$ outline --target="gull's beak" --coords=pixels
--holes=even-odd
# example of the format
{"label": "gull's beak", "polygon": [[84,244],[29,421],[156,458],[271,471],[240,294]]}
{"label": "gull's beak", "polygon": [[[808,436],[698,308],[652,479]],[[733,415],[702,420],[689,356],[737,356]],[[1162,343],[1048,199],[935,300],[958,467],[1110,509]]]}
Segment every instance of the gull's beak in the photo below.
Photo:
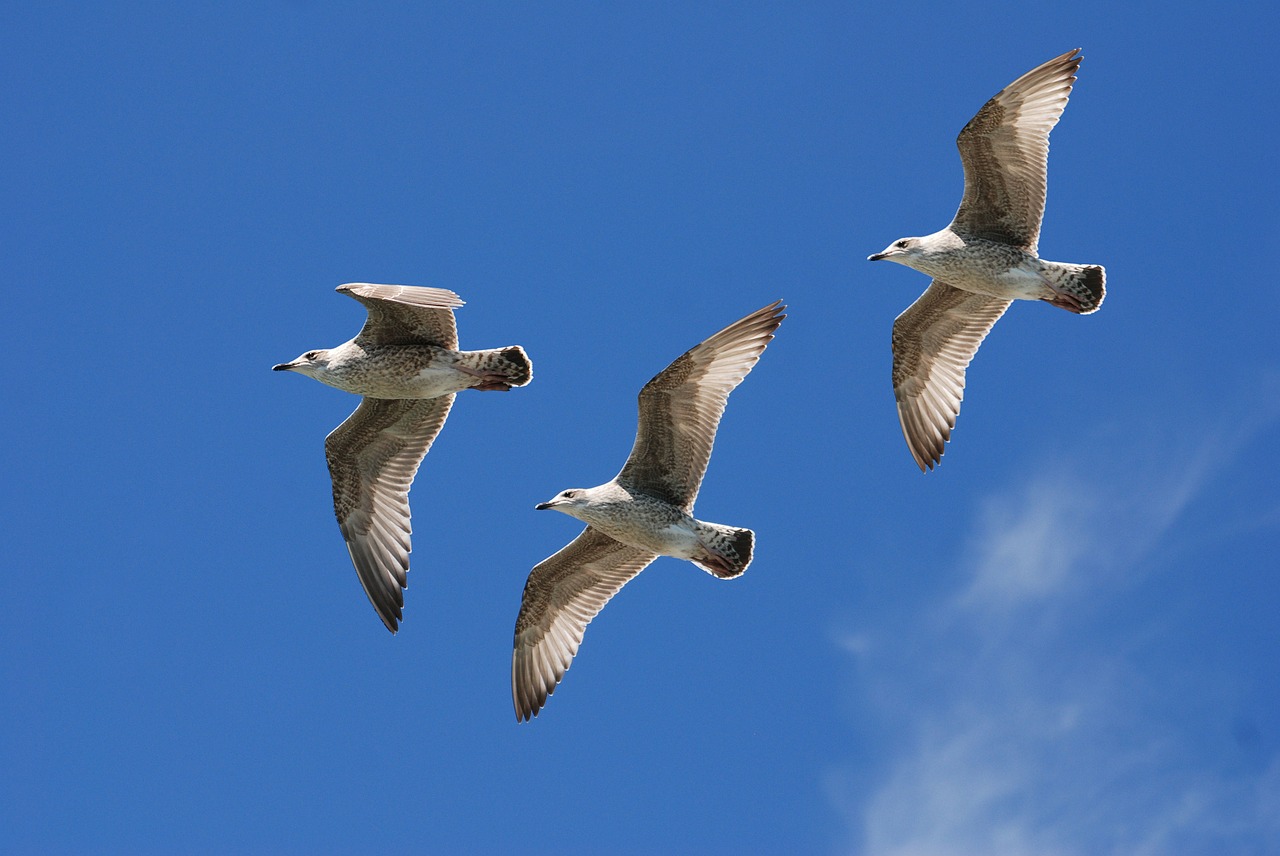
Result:
{"label": "gull's beak", "polygon": [[867,260],[872,261],[877,261],[885,259],[888,255],[888,251],[869,255]]}
{"label": "gull's beak", "polygon": [[295,363],[286,363],[282,364],[278,364],[272,367],[272,371],[283,371],[290,370],[294,367]]}
{"label": "gull's beak", "polygon": [[543,502],[535,505],[535,510],[545,510],[553,508],[553,502]]}

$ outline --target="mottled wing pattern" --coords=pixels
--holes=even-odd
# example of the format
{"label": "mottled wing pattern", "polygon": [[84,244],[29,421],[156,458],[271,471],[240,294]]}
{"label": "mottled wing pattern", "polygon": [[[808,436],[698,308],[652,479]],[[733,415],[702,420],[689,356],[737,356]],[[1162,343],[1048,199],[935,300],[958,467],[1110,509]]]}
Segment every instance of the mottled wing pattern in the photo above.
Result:
{"label": "mottled wing pattern", "polygon": [[517,720],[526,721],[538,713],[569,667],[580,646],[586,627],[620,588],[653,561],[658,554],[622,544],[588,526],[576,539],[533,569],[526,583],[515,628],[512,664],[512,692]]}
{"label": "mottled wing pattern", "polygon": [[362,283],[346,283],[336,290],[359,300],[368,310],[368,318],[355,341],[361,345],[432,344],[453,350],[459,346],[453,310],[465,304],[454,292],[444,289],[411,286]]}
{"label": "mottled wing pattern", "polygon": [[639,396],[639,423],[636,441],[627,462],[617,477],[618,483],[648,492],[687,510],[692,509],[708,463],[718,426],[730,394],[752,369],[782,321],[785,308],[779,300],[730,325],[680,357],[645,385]]}
{"label": "mottled wing pattern", "polygon": [[1010,301],[961,290],[935,280],[920,298],[895,320],[892,337],[893,363],[893,383],[901,425],[909,448],[921,470],[931,469],[939,462],[958,415],[965,385],[965,371],[985,336],[1009,306]]}
{"label": "mottled wing pattern", "polygon": [[452,394],[430,399],[401,400],[364,398],[356,411],[325,439],[326,455],[332,479],[335,514],[363,588],[387,628],[394,633],[402,616],[403,596],[401,590],[407,586],[411,527],[408,493],[418,467],[444,423],[454,398]]}
{"label": "mottled wing pattern", "polygon": [[1035,253],[1045,204],[1049,134],[1064,111],[1081,59],[1079,48],[1055,58],[1020,77],[985,104],[956,139],[964,167],[965,185],[964,196],[950,228],[959,233],[1006,242]]}

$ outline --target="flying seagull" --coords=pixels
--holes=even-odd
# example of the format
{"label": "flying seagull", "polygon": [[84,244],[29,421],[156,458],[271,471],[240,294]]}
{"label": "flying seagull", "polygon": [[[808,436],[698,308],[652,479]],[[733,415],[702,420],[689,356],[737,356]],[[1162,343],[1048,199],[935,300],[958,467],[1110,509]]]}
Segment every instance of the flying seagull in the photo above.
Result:
{"label": "flying seagull", "polygon": [[949,227],[928,236],[903,238],[868,259],[898,262],[934,277],[925,293],[895,320],[892,337],[894,390],[901,424],[909,449],[923,472],[939,463],[958,414],[965,384],[965,371],[984,337],[1014,299],[1042,300],[1077,314],[1091,314],[1101,306],[1105,293],[1104,267],[1040,260],[1037,245],[1045,203],[1048,136],[1063,112],[1081,60],[1079,48],[1051,60],[1020,77],[986,103],[957,138],[966,183],[960,207]]}
{"label": "flying seagull", "polygon": [[532,378],[532,364],[520,346],[478,351],[459,351],[453,309],[464,304],[457,294],[446,289],[348,282],[336,290],[363,303],[369,315],[357,337],[332,349],[309,351],[293,361],[273,366],[275,371],[293,371],[364,398],[355,411],[325,439],[325,451],[332,479],[335,514],[362,586],[384,624],[394,634],[399,627],[409,566],[411,524],[408,491],[420,464],[443,425],[457,392],[467,389],[503,391],[527,384]]}
{"label": "flying seagull", "polygon": [[686,559],[717,577],[727,580],[741,575],[751,562],[754,539],[752,530],[699,521],[691,516],[728,396],[752,369],[780,324],[786,307],[778,301],[732,324],[684,354],[644,386],[639,396],[639,424],[636,440],[626,464],[614,479],[598,487],[566,490],[535,508],[558,510],[589,524],[575,540],[533,569],[527,581],[515,627],[512,666],[512,692],[517,720],[526,721],[537,714],[570,665],[588,624],[618,590],[660,555]]}

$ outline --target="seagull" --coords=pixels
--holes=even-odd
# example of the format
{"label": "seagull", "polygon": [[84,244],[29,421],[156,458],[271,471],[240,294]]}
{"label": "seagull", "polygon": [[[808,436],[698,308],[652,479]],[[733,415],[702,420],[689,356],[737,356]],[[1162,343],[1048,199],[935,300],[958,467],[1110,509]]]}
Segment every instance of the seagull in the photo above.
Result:
{"label": "seagull", "polygon": [[956,421],[965,386],[965,371],[985,336],[1014,299],[1041,300],[1079,315],[1099,309],[1106,293],[1104,267],[1040,260],[1037,245],[1045,203],[1048,137],[1064,110],[1082,57],[1076,48],[1028,72],[990,99],[964,128],[957,139],[966,182],[961,204],[950,226],[929,236],[902,238],[868,259],[894,261],[934,277],[923,295],[895,320],[892,337],[893,383],[900,421],[909,448],[922,472],[938,464]]}
{"label": "seagull", "polygon": [[621,587],[661,554],[687,560],[721,579],[739,577],[751,563],[754,540],[753,530],[700,521],[691,516],[728,396],[752,369],[780,324],[786,307],[778,301],[733,323],[684,354],[646,384],[639,394],[639,422],[636,440],[626,464],[614,479],[598,487],[566,490],[534,508],[558,510],[589,524],[576,539],[534,568],[528,577],[515,627],[512,666],[512,691],[517,721],[527,721],[538,713],[569,667],[588,624]]}
{"label": "seagull", "polygon": [[529,383],[533,366],[520,346],[478,351],[459,351],[453,310],[464,303],[454,292],[445,289],[349,282],[336,290],[363,303],[369,316],[356,338],[332,349],[309,351],[291,362],[275,365],[274,371],[293,371],[363,398],[356,410],[325,439],[326,456],[332,480],[335,514],[363,589],[389,632],[396,633],[401,617],[411,548],[408,491],[419,466],[444,423],[457,392],[467,389],[503,391]]}

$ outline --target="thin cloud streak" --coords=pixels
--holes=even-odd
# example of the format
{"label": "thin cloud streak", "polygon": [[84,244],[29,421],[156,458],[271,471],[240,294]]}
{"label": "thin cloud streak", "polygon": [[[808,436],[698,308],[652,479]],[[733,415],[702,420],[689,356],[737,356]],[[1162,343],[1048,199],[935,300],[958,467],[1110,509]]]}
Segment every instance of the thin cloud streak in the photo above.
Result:
{"label": "thin cloud streak", "polygon": [[[856,663],[860,685],[886,725],[882,744],[891,747],[883,773],[868,793],[838,796],[855,831],[852,851],[866,856],[1032,854],[1271,852],[1280,846],[1280,754],[1262,738],[1217,748],[1207,743],[1226,728],[1196,720],[1186,698],[1227,708],[1239,694],[1230,677],[1187,664],[1174,685],[1143,667],[1148,654],[1195,632],[1195,616],[1128,606],[1158,594],[1171,564],[1222,531],[1241,532],[1240,522],[1191,512],[1262,429],[1275,421],[1268,417],[1241,421],[1231,430],[1200,432],[1201,444],[1180,454],[1165,448],[1163,459],[1146,470],[1132,460],[1040,468],[1041,474],[985,502],[961,561],[967,579],[954,594],[920,610],[917,625],[884,632],[860,628],[840,642]],[[1253,532],[1275,526],[1271,511],[1254,508]]]}

